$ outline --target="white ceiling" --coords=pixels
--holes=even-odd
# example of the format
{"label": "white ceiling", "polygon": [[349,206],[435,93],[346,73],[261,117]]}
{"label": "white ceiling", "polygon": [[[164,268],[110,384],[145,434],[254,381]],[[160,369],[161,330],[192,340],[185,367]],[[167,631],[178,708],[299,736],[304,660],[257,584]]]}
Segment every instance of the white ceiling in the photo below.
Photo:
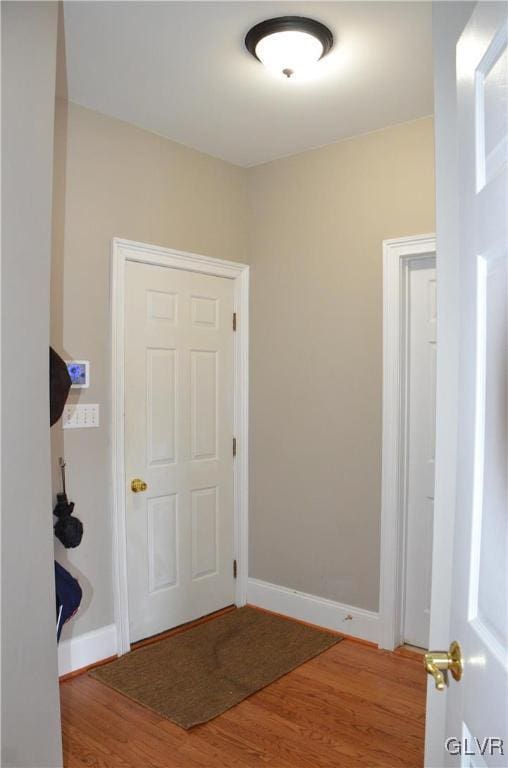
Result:
{"label": "white ceiling", "polygon": [[[278,2],[64,2],[68,99],[84,106],[137,125],[204,152],[243,166],[249,166],[432,113],[431,2]],[[335,44],[331,52],[320,64],[320,77],[305,83],[276,78],[244,50],[243,39],[250,26],[264,19],[280,15],[307,15],[326,23],[334,32]]]}

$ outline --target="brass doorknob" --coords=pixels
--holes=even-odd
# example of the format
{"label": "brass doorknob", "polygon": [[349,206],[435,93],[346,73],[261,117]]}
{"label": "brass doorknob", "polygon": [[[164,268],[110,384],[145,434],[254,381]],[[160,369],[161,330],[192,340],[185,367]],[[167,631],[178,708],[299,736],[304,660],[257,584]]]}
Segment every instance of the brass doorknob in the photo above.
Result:
{"label": "brass doorknob", "polygon": [[132,492],[137,493],[146,491],[148,487],[146,482],[141,479],[137,478],[131,481],[131,488]]}
{"label": "brass doorknob", "polygon": [[453,641],[450,645],[449,651],[429,651],[424,656],[424,666],[428,674],[433,676],[437,690],[443,691],[447,684],[447,671],[449,670],[456,681],[460,681],[463,673],[463,659],[460,645],[457,641]]}

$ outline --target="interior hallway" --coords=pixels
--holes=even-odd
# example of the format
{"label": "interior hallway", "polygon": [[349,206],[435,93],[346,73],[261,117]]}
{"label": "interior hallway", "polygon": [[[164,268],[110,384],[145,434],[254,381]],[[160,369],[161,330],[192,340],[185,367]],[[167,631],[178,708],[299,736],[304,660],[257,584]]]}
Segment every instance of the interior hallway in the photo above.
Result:
{"label": "interior hallway", "polygon": [[61,692],[64,762],[65,768],[196,768],[245,768],[253,766],[269,766],[273,768],[361,768],[420,768],[423,762],[426,678],[420,658],[417,654],[384,652],[358,641],[346,639],[278,680],[210,722],[186,731],[84,674],[61,683]]}

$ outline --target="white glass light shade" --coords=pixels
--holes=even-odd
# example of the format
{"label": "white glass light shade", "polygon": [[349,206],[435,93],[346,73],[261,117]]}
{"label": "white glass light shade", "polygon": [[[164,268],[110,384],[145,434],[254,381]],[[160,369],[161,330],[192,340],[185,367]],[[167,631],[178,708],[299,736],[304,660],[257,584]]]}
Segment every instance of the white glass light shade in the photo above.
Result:
{"label": "white glass light shade", "polygon": [[256,45],[256,55],[267,68],[276,73],[289,77],[293,74],[302,74],[319,60],[323,54],[323,44],[314,36],[306,32],[292,30],[274,33],[262,38]]}

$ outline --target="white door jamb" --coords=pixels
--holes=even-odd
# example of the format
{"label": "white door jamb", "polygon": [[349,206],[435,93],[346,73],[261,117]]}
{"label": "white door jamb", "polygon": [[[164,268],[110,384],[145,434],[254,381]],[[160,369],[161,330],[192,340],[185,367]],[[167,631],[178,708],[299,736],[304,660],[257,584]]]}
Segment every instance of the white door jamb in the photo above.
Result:
{"label": "white door jamb", "polygon": [[403,642],[404,566],[404,522],[406,503],[407,438],[406,355],[405,329],[407,325],[407,292],[406,287],[410,263],[416,259],[436,255],[435,235],[430,234],[383,241],[383,416],[380,584],[379,619],[379,647],[392,650]]}
{"label": "white door jamb", "polygon": [[234,466],[234,543],[237,572],[235,591],[235,602],[237,606],[245,605],[247,597],[248,559],[248,477],[249,455],[248,449],[249,345],[249,267],[243,264],[154,246],[122,239],[114,238],[112,242],[112,276],[111,280],[112,322],[112,473],[113,499],[113,574],[115,617],[117,632],[118,656],[130,651],[127,575],[125,502],[124,407],[125,386],[124,375],[124,348],[125,269],[127,260],[228,278],[234,280],[234,310],[238,316],[234,345],[234,426],[237,443],[237,451]]}

